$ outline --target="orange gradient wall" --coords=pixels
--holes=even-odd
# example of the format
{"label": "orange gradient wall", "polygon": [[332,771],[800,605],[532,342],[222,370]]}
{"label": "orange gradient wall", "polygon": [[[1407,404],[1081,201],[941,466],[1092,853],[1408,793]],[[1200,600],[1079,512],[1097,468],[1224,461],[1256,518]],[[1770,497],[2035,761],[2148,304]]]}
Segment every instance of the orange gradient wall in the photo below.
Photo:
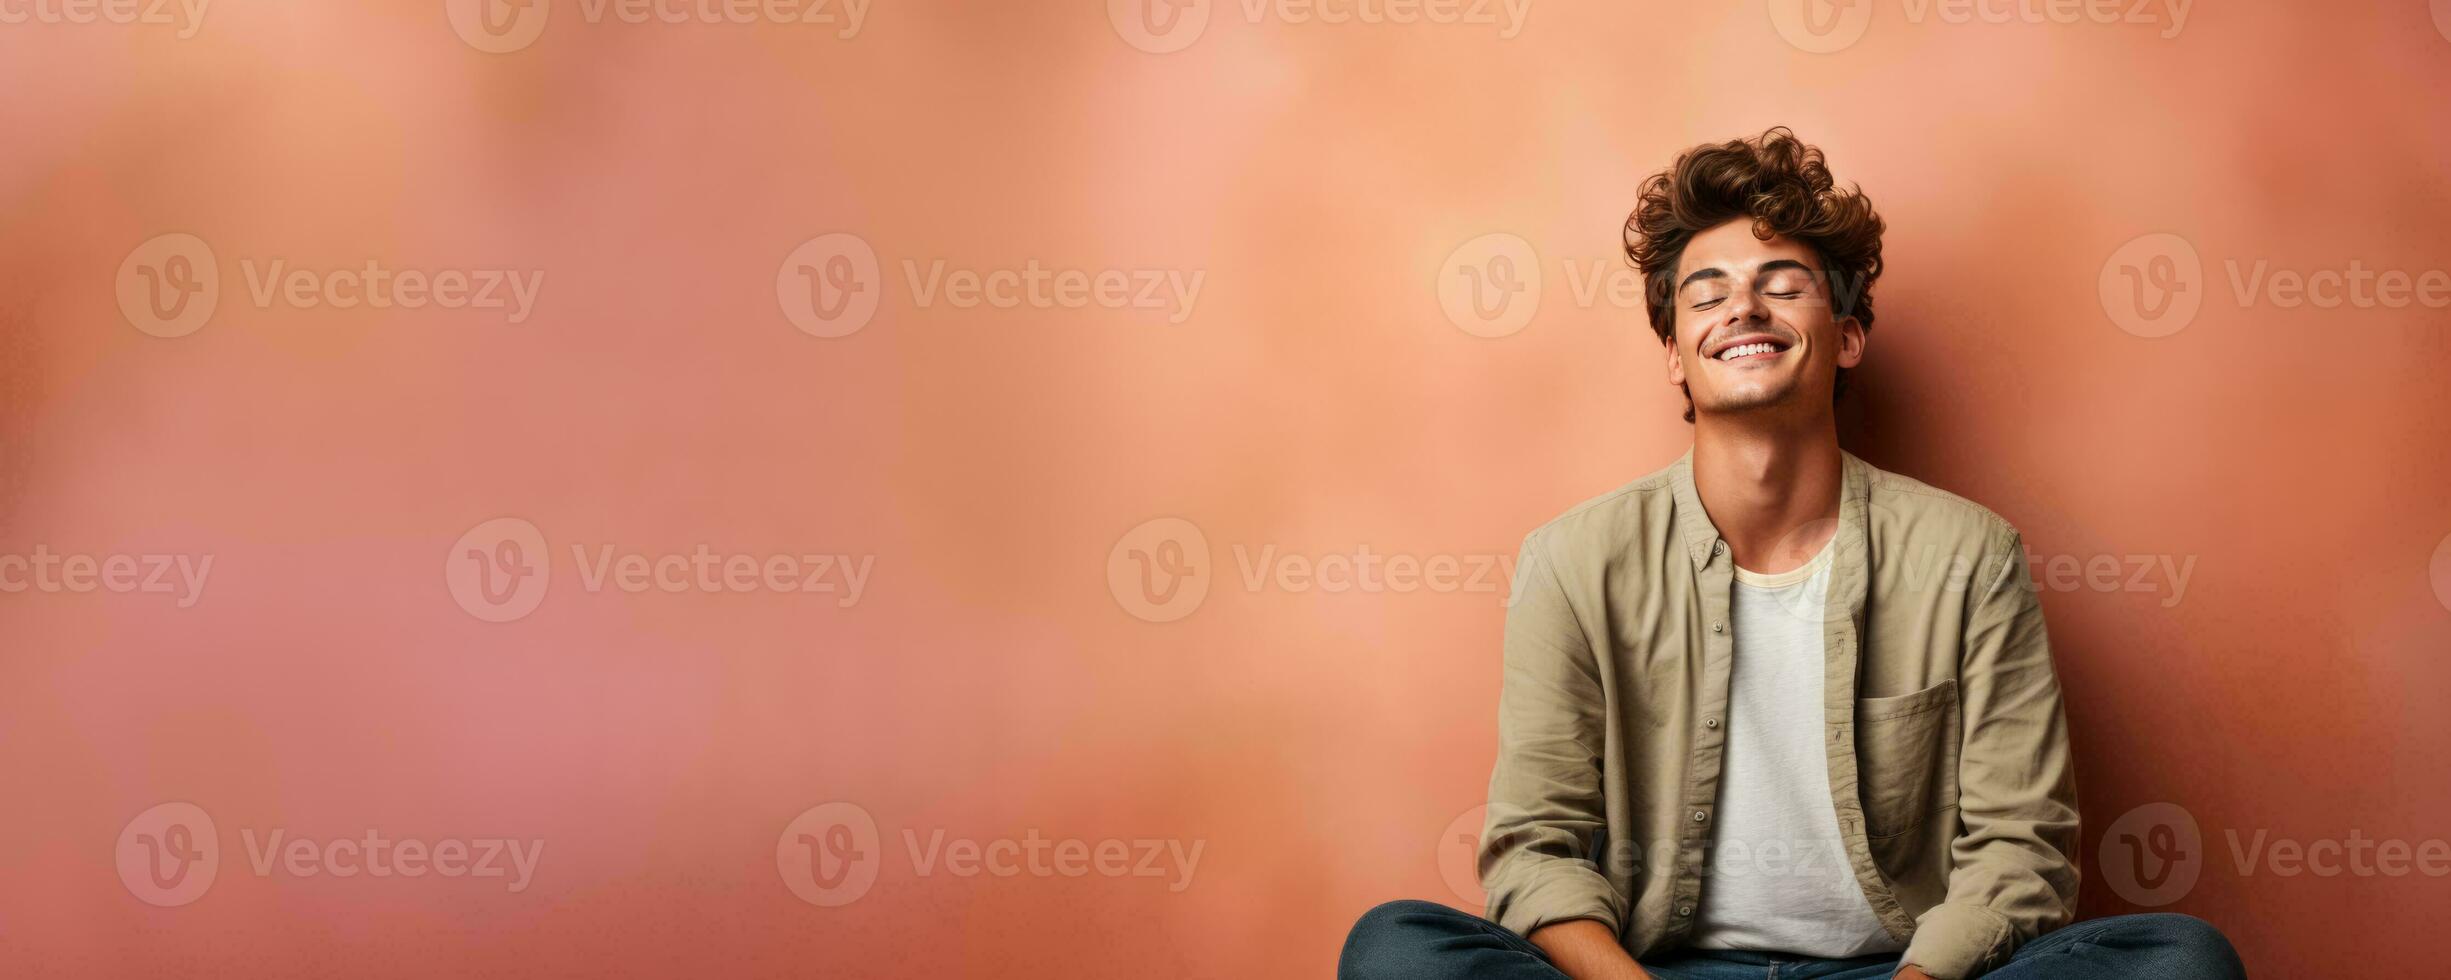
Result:
{"label": "orange gradient wall", "polygon": [[1689,439],[1617,248],[1638,180],[1688,145],[1790,125],[1872,196],[1891,225],[1869,362],[1843,415],[1852,451],[1985,503],[2022,527],[2035,556],[2080,758],[2087,915],[2167,907],[2225,926],[2259,977],[2424,974],[2443,960],[2435,920],[2451,900],[2451,418],[2442,409],[2451,363],[2451,7],[2401,2],[2077,6],[1896,0],[1664,3],[859,2],[629,6],[572,0],[103,6],[0,0],[0,880],[0,972],[15,976],[1325,976],[1355,915],[1397,896],[1478,907],[1465,854],[1492,757],[1505,571],[1530,527],[1676,457]]}

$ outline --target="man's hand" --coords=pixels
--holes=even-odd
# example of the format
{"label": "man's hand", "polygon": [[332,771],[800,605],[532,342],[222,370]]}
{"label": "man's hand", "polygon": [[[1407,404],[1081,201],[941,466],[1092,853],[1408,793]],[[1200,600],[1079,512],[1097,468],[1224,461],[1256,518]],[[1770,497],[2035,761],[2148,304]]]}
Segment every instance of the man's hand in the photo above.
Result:
{"label": "man's hand", "polygon": [[1546,953],[1554,966],[1573,980],[1648,980],[1648,976],[1619,942],[1611,930],[1598,920],[1578,919],[1549,924],[1533,931],[1527,938]]}
{"label": "man's hand", "polygon": [[1893,980],[1933,980],[1917,966],[1909,964],[1902,966],[1894,976]]}

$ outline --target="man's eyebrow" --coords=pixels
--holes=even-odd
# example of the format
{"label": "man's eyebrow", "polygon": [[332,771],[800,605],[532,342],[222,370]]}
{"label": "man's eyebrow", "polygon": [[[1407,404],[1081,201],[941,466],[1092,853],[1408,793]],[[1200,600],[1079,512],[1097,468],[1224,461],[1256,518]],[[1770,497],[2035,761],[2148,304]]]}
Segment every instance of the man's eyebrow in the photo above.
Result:
{"label": "man's eyebrow", "polygon": [[[1814,275],[1815,270],[1804,262],[1792,259],[1779,259],[1763,263],[1757,270],[1757,275],[1792,269]],[[1678,291],[1698,281],[1728,278],[1728,274],[1719,268],[1703,268],[1690,274],[1678,284]]]}
{"label": "man's eyebrow", "polygon": [[1696,282],[1711,279],[1722,279],[1727,278],[1727,274],[1722,270],[1715,268],[1704,268],[1690,274],[1678,283],[1677,289],[1680,291],[1686,287]]}

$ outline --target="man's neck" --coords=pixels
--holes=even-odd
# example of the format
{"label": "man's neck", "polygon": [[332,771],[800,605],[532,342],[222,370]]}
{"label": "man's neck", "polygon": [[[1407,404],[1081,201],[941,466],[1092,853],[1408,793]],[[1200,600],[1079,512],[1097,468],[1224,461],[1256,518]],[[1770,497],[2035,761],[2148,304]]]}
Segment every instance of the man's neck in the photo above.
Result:
{"label": "man's neck", "polygon": [[1798,568],[1818,553],[1836,532],[1844,459],[1838,444],[1834,415],[1826,413],[1797,424],[1765,425],[1759,419],[1698,418],[1692,466],[1696,490],[1710,519],[1726,542],[1737,565],[1750,571],[1774,574]]}

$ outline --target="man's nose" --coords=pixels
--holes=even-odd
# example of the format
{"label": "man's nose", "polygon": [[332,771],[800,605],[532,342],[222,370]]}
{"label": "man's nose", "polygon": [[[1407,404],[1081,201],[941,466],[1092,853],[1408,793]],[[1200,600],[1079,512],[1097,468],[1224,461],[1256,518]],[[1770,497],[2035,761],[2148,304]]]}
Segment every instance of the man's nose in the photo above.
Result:
{"label": "man's nose", "polygon": [[1766,310],[1756,294],[1749,290],[1735,290],[1722,306],[1727,318],[1724,322],[1729,325],[1747,325],[1761,323],[1766,317]]}

